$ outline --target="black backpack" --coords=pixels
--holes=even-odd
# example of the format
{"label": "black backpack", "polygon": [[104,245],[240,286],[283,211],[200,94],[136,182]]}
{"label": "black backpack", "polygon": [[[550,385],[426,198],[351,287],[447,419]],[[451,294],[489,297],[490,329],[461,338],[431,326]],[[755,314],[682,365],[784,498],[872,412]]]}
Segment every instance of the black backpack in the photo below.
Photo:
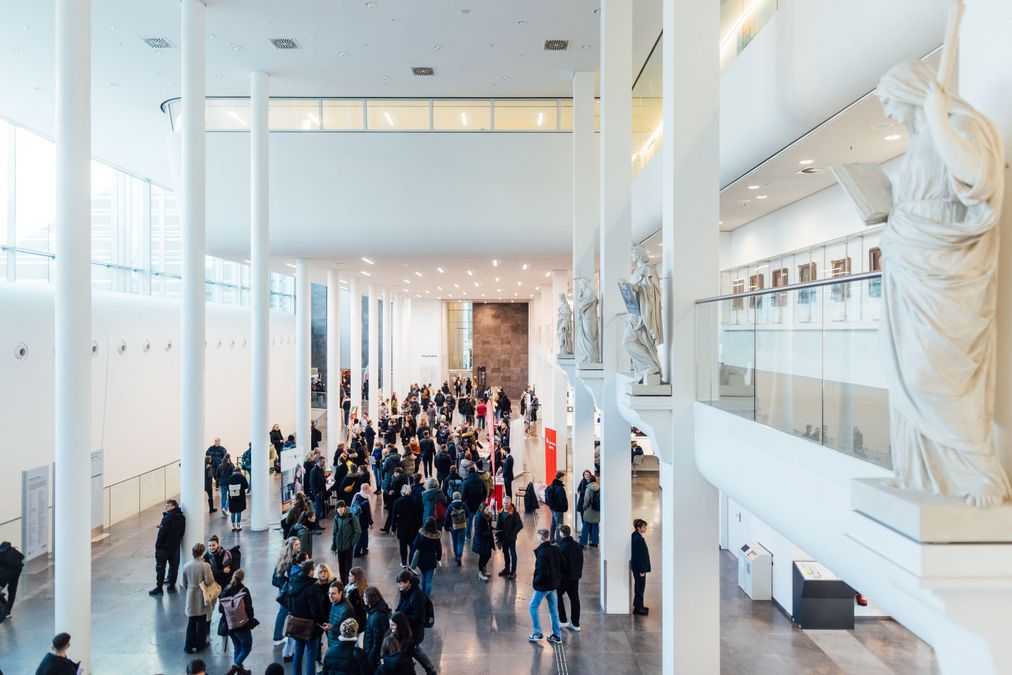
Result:
{"label": "black backpack", "polygon": [[591,509],[595,511],[600,512],[601,510],[600,493],[599,489],[592,492],[592,498]]}
{"label": "black backpack", "polygon": [[425,628],[431,628],[435,625],[434,606],[431,600],[428,596],[425,596],[425,608],[423,624]]}
{"label": "black backpack", "polygon": [[8,541],[5,541],[0,544],[0,585],[4,585],[13,581],[19,578],[24,566],[23,562],[24,558],[23,554],[19,551]]}
{"label": "black backpack", "polygon": [[536,494],[533,482],[530,481],[524,492],[524,509],[526,514],[537,512],[539,508],[539,501]]}
{"label": "black backpack", "polygon": [[228,550],[231,557],[230,569],[231,569],[233,575],[237,569],[241,569],[241,564],[242,556],[240,546],[237,545]]}

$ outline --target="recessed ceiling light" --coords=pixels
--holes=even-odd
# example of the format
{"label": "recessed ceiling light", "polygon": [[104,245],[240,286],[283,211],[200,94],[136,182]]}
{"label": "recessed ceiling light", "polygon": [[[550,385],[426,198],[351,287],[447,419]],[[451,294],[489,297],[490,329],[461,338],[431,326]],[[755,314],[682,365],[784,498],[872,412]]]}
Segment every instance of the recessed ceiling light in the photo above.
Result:
{"label": "recessed ceiling light", "polygon": [[761,200],[767,198],[767,195],[757,195],[756,198]]}
{"label": "recessed ceiling light", "polygon": [[440,44],[437,44],[432,48],[436,51],[441,51],[444,47],[444,46]]}
{"label": "recessed ceiling light", "polygon": [[244,263],[247,264],[251,264],[251,260],[244,260]]}
{"label": "recessed ceiling light", "polygon": [[375,263],[374,261],[366,257],[362,257],[361,259],[362,261],[368,263],[366,264],[374,265]]}
{"label": "recessed ceiling light", "polygon": [[724,220],[723,222],[722,220],[718,222],[719,225],[723,225],[724,224]]}
{"label": "recessed ceiling light", "polygon": [[414,272],[414,273],[416,276],[421,278],[423,276],[421,272],[417,271]]}
{"label": "recessed ceiling light", "polygon": [[544,114],[543,112],[539,112],[537,116],[537,120],[536,123],[539,127],[543,125],[544,119]]}
{"label": "recessed ceiling light", "polygon": [[437,290],[441,291],[444,289],[440,286],[436,286]]}
{"label": "recessed ceiling light", "polygon": [[339,52],[338,52],[337,56],[342,58],[347,56],[347,52],[341,51]]}
{"label": "recessed ceiling light", "polygon": [[748,184],[747,189],[752,190],[757,190],[762,186],[758,185],[749,185]]}
{"label": "recessed ceiling light", "polygon": [[232,47],[234,49],[232,50],[237,52],[242,50],[243,49],[241,45],[233,44]]}
{"label": "recessed ceiling light", "polygon": [[799,161],[799,165],[806,166],[810,165],[814,163],[814,159],[804,159],[806,160],[801,160]]}
{"label": "recessed ceiling light", "polygon": [[463,14],[468,14],[472,11],[471,10],[467,8],[463,8],[459,11]]}
{"label": "recessed ceiling light", "polygon": [[551,275],[551,271],[547,271],[546,270],[545,277],[550,277]]}
{"label": "recessed ceiling light", "polygon": [[522,265],[522,270],[526,271],[528,268],[528,263],[527,265],[526,263]]}
{"label": "recessed ceiling light", "polygon": [[477,289],[479,286],[479,282],[474,282],[474,285]]}
{"label": "recessed ceiling light", "polygon": [[468,276],[473,276],[473,271],[469,269],[469,270],[466,271]]}
{"label": "recessed ceiling light", "polygon": [[522,281],[518,281],[517,284],[517,286],[521,286],[522,285]]}
{"label": "recessed ceiling light", "polygon": [[601,8],[597,8],[593,10],[593,12],[595,15],[599,15],[601,12]]}
{"label": "recessed ceiling light", "polygon": [[902,138],[902,134],[892,134],[882,137],[886,141],[894,141],[898,140]]}
{"label": "recessed ceiling light", "polygon": [[418,298],[420,298],[423,296],[420,294],[416,294],[417,299]]}
{"label": "recessed ceiling light", "polygon": [[395,24],[399,24],[399,19],[397,18],[391,18],[391,23]]}
{"label": "recessed ceiling light", "polygon": [[118,26],[116,25],[109,25],[109,30],[114,31],[118,29]]}
{"label": "recessed ceiling light", "polygon": [[212,40],[217,38],[217,35],[212,33],[210,34],[208,34],[208,39],[210,39]]}
{"label": "recessed ceiling light", "polygon": [[454,283],[453,285],[454,287],[459,289],[459,285],[458,283]]}
{"label": "recessed ceiling light", "polygon": [[437,271],[442,274],[445,273],[444,269],[440,267],[436,267]]}
{"label": "recessed ceiling light", "polygon": [[496,267],[500,264],[499,263],[498,259],[493,259],[492,261],[492,265],[495,267]]}
{"label": "recessed ceiling light", "polygon": [[294,269],[298,266],[294,265],[296,264],[286,263],[286,267],[287,266]]}
{"label": "recessed ceiling light", "polygon": [[522,19],[519,19],[515,22],[519,25],[525,25],[526,23],[526,21]]}
{"label": "recessed ceiling light", "polygon": [[426,294],[430,294],[432,293],[428,290],[425,290],[424,293]]}
{"label": "recessed ceiling light", "polygon": [[462,126],[468,126],[468,117],[466,113],[462,112],[461,111],[460,116]]}
{"label": "recessed ceiling light", "polygon": [[401,280],[406,284],[410,284],[412,282],[408,279],[405,278]]}
{"label": "recessed ceiling light", "polygon": [[144,38],[143,41],[150,47],[154,49],[168,49],[173,47],[173,45],[167,38],[161,37],[156,37],[152,38]]}
{"label": "recessed ceiling light", "polygon": [[500,293],[502,292],[502,289],[501,288],[497,288],[497,292]]}
{"label": "recessed ceiling light", "polygon": [[371,273],[363,270],[359,273],[365,276],[371,276]]}
{"label": "recessed ceiling light", "polygon": [[280,38],[271,38],[270,41],[277,50],[293,50],[300,49],[300,46],[295,38],[287,37]]}
{"label": "recessed ceiling light", "polygon": [[376,7],[376,3],[370,0],[363,3],[366,8],[372,8]]}

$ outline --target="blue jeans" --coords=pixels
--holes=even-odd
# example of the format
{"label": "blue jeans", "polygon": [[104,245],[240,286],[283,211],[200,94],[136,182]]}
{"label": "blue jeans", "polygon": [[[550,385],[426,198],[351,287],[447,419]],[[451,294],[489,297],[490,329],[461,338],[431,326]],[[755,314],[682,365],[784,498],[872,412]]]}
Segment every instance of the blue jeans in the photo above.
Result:
{"label": "blue jeans", "polygon": [[472,531],[473,523],[475,512],[472,512],[465,504],[465,510],[467,513],[466,539],[469,540],[472,538]]}
{"label": "blue jeans", "polygon": [[424,570],[420,570],[421,574],[420,583],[421,589],[425,594],[427,596],[431,596],[432,581],[434,574],[434,568],[432,569]]}
{"label": "blue jeans", "polygon": [[592,545],[597,546],[599,541],[599,523],[590,523],[585,521],[580,535],[579,544],[585,547],[589,540]]}
{"label": "blue jeans", "polygon": [[564,524],[564,512],[558,511],[552,511],[552,518],[550,526],[550,542],[556,542],[556,534],[558,526]]}
{"label": "blue jeans", "polygon": [[511,543],[505,543],[502,548],[504,556],[504,567],[507,572],[515,573],[517,565],[517,554],[516,543],[515,541]]}
{"label": "blue jeans", "polygon": [[459,559],[462,558],[465,542],[465,529],[457,529],[455,530],[451,530],[451,536],[455,558]]}
{"label": "blue jeans", "polygon": [[317,518],[317,522],[319,522],[326,517],[326,499],[324,495],[317,495],[314,500],[314,508]]}
{"label": "blue jeans", "polygon": [[316,675],[316,656],[319,651],[320,643],[320,637],[316,637],[310,640],[294,640],[295,647],[292,674],[297,675],[304,671],[306,675]]}
{"label": "blue jeans", "polygon": [[244,661],[250,654],[252,647],[252,631],[249,629],[234,633],[230,636],[234,648],[233,665],[242,667]]}
{"label": "blue jeans", "polygon": [[353,555],[362,555],[367,551],[369,542],[368,528],[363,526],[359,537],[354,547]]}
{"label": "blue jeans", "polygon": [[274,628],[273,640],[276,641],[283,639],[283,628],[285,620],[288,614],[287,608],[283,605],[279,605]]}
{"label": "blue jeans", "polygon": [[558,598],[555,590],[547,591],[539,591],[535,590],[530,603],[530,612],[533,624],[533,632],[536,634],[542,634],[541,625],[539,614],[539,608],[543,600],[547,597],[552,630],[552,635],[561,635],[561,628],[559,623],[558,606]]}
{"label": "blue jeans", "polygon": [[241,525],[242,511],[238,512],[230,512],[230,520],[233,525]]}
{"label": "blue jeans", "polygon": [[220,495],[221,493],[220,506],[221,510],[227,512],[228,510],[228,493],[227,484],[220,484]]}

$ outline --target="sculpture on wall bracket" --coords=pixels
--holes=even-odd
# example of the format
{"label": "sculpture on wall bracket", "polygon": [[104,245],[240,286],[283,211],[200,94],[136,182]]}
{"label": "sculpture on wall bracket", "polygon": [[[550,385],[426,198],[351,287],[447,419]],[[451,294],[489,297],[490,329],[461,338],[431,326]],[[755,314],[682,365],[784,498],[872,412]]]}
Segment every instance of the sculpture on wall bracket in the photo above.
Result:
{"label": "sculpture on wall bracket", "polygon": [[585,277],[575,279],[576,287],[574,308],[576,317],[575,350],[578,364],[601,364],[600,326],[598,312],[599,300],[595,291],[592,280]]}
{"label": "sculpture on wall bracket", "polygon": [[660,283],[656,267],[650,261],[646,250],[642,245],[636,244],[630,247],[630,256],[636,267],[628,280],[618,282],[628,309],[623,344],[632,361],[637,380],[644,384],[660,384],[661,370],[657,346],[663,339]]}
{"label": "sculpture on wall bracket", "polygon": [[559,293],[559,299],[560,303],[557,310],[556,327],[556,335],[559,347],[559,356],[573,356],[573,315],[565,293]]}
{"label": "sculpture on wall bracket", "polygon": [[996,361],[996,314],[999,222],[1003,192],[1004,151],[997,128],[965,101],[947,93],[947,80],[922,61],[907,61],[888,70],[875,91],[887,115],[907,126],[911,142],[897,177],[892,183],[892,208],[880,242],[883,256],[883,300],[880,327],[884,366],[889,392],[892,460],[896,479],[901,488],[958,498],[975,507],[998,505],[1010,496],[1010,484],[997,455],[994,433]]}

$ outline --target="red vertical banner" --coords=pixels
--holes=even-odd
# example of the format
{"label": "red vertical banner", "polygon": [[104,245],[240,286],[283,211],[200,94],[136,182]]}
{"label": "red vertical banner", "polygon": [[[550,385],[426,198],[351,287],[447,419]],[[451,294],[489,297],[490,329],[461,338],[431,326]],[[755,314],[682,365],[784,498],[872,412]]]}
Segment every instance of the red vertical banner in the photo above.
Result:
{"label": "red vertical banner", "polygon": [[491,474],[493,477],[494,491],[493,495],[496,513],[502,508],[504,489],[501,477],[497,476],[497,467],[495,461],[495,452],[496,448],[495,439],[495,411],[490,401],[486,408],[486,429],[488,433],[489,446],[491,454],[490,459],[492,465]]}
{"label": "red vertical banner", "polygon": [[545,456],[546,478],[546,484],[550,484],[554,480],[557,469],[556,444],[556,430],[551,428],[545,427]]}

